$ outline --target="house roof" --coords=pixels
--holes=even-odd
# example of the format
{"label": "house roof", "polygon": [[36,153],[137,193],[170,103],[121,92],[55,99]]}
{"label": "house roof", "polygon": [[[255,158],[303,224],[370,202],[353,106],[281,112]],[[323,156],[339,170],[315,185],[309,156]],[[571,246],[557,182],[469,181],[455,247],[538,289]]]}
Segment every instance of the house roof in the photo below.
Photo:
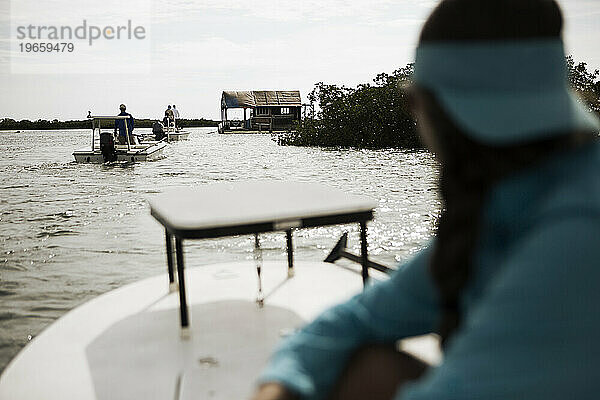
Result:
{"label": "house roof", "polygon": [[246,107],[250,108],[258,106],[302,106],[300,92],[296,90],[297,91],[224,91],[222,95],[222,101],[227,108],[241,108]]}

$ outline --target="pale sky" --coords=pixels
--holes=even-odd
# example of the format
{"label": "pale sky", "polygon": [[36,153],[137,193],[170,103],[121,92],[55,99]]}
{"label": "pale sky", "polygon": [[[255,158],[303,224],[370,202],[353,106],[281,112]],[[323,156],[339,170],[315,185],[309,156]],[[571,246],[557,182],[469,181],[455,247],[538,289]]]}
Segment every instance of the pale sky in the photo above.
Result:
{"label": "pale sky", "polygon": [[[371,80],[378,72],[390,72],[411,62],[421,25],[437,0],[200,0],[135,0],[144,4],[134,12],[121,15],[107,5],[111,0],[101,2],[48,0],[38,0],[36,13],[18,15],[20,0],[0,0],[0,118],[31,119],[83,119],[91,109],[95,114],[117,113],[119,103],[126,103],[130,112],[137,118],[160,118],[167,104],[176,104],[185,118],[220,118],[220,95],[223,90],[300,90],[304,100],[316,81],[354,86]],[[73,53],[73,61],[86,71],[95,66],[115,73],[75,73],[63,66],[60,73],[13,73],[25,56],[12,49],[10,40],[16,35],[10,25],[18,21],[35,24],[43,10],[62,13],[55,23],[79,24],[84,18],[93,21],[100,3],[102,18],[141,21],[149,24],[145,47],[122,53],[102,64],[84,52]],[[566,19],[565,42],[577,61],[584,61],[594,68],[600,68],[600,0],[561,0]],[[119,73],[128,67],[137,65],[150,67],[135,73]],[[105,42],[94,44],[94,50],[113,44]]]}

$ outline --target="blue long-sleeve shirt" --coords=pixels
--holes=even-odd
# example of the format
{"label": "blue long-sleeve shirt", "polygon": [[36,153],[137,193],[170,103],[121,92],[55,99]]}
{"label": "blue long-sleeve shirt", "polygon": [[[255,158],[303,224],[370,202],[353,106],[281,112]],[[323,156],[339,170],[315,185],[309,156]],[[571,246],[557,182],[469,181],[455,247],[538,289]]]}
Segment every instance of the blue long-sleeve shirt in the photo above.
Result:
{"label": "blue long-sleeve shirt", "polygon": [[134,127],[134,119],[131,114],[124,111],[117,115],[120,116],[129,116],[129,118],[125,120],[115,120],[115,130],[119,130],[119,136],[123,136],[124,138],[126,135],[125,122],[126,120],[127,126],[127,131],[131,134],[133,133]]}
{"label": "blue long-sleeve shirt", "polygon": [[[594,144],[582,149],[568,152],[502,181],[488,195],[470,282],[461,299],[463,323],[448,343],[442,364],[429,370],[421,380],[398,390],[396,400],[507,399],[597,399],[600,392],[600,145]],[[318,399],[328,394],[350,356],[361,345],[371,343],[392,343],[399,339],[434,332],[440,317],[437,294],[428,272],[430,250],[426,249],[391,276],[389,280],[375,284],[347,302],[329,310],[280,345],[260,379],[264,382],[280,382],[305,398]]]}

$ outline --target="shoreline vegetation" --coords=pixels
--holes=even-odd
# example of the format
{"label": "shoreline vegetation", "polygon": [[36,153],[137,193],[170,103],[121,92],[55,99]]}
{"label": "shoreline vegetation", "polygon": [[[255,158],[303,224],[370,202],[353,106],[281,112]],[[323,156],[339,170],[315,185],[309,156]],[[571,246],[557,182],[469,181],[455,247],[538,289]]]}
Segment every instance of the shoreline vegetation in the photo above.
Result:
{"label": "shoreline vegetation", "polygon": [[[377,75],[371,83],[361,84],[354,88],[317,83],[308,96],[311,110],[317,109],[297,127],[295,132],[280,135],[277,142],[281,145],[341,148],[378,149],[390,148],[407,149],[422,149],[416,129],[416,124],[410,112],[406,96],[400,88],[410,83],[414,68],[413,63],[390,74],[382,73]],[[600,70],[589,71],[587,63],[576,63],[571,55],[566,58],[571,86],[588,105],[590,111],[600,115]]]}
{"label": "shoreline vegetation", "polygon": [[[416,124],[411,114],[406,96],[400,87],[410,84],[414,68],[412,63],[390,73],[380,73],[369,83],[360,84],[354,88],[318,82],[308,96],[309,105],[303,121],[291,132],[278,135],[276,140],[279,145],[333,148],[381,149],[389,148],[415,150],[423,148],[417,133]],[[587,104],[590,111],[600,115],[600,70],[588,70],[587,62],[576,63],[571,55],[566,58],[570,85]],[[87,129],[91,127],[89,120],[51,121],[41,119],[34,121],[5,118],[0,120],[0,131],[79,129]],[[203,119],[180,119],[177,124],[184,128],[199,127],[218,127],[219,121]],[[135,128],[151,128],[155,119],[135,119]]]}
{"label": "shoreline vegetation", "polygon": [[[40,119],[35,121],[23,120],[18,121],[8,118],[0,119],[0,131],[31,130],[51,130],[74,129],[91,129],[91,123],[89,119],[81,120],[60,121],[55,119],[51,121]],[[219,122],[202,118],[200,119],[178,119],[177,124],[183,128],[208,127],[217,127]],[[135,128],[151,128],[156,119],[139,119],[135,117]]]}

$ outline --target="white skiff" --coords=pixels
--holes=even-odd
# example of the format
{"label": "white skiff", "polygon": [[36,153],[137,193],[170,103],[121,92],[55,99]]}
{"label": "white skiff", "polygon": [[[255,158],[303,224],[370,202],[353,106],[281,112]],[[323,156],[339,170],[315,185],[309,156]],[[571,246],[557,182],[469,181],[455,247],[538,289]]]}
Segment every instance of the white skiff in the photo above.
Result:
{"label": "white skiff", "polygon": [[[151,141],[143,142],[138,144],[130,143],[130,136],[127,130],[127,123],[125,123],[127,144],[116,144],[112,132],[114,129],[114,121],[119,120],[126,120],[128,116],[90,116],[92,124],[91,146],[73,151],[73,154],[76,162],[81,163],[128,162],[154,161],[162,157],[166,144],[163,142]],[[106,123],[103,129],[102,122]]]}

